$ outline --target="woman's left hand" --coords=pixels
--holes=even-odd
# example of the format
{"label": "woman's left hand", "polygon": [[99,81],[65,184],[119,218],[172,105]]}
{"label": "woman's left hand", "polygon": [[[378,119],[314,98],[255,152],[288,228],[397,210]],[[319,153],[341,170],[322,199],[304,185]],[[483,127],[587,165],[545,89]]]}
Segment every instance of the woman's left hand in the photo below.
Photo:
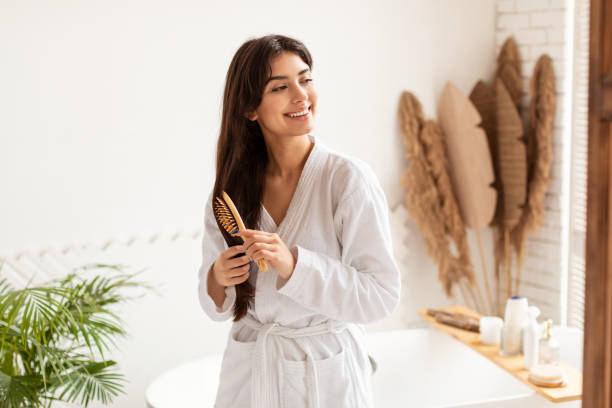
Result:
{"label": "woman's left hand", "polygon": [[269,265],[273,267],[276,271],[283,279],[288,280],[291,276],[294,270],[296,262],[295,258],[277,234],[258,230],[245,229],[231,236],[239,236],[243,238],[245,242],[243,247],[247,248],[246,253],[253,261],[264,259]]}

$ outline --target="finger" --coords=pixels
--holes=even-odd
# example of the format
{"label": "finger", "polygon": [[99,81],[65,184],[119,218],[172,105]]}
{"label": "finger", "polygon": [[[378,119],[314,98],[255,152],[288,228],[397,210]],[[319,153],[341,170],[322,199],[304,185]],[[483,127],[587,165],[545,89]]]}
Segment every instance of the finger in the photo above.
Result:
{"label": "finger", "polygon": [[229,247],[225,252],[224,250],[224,255],[226,260],[230,259],[240,253],[244,252],[246,248],[244,245],[237,245]]}
{"label": "finger", "polygon": [[247,236],[247,231],[249,230],[243,230],[230,234],[233,236],[240,236],[245,237],[246,234]]}
{"label": "finger", "polygon": [[248,256],[246,255],[243,256],[228,260],[227,265],[228,268],[234,268],[242,266],[246,264],[249,264],[250,260]]}
{"label": "finger", "polygon": [[257,242],[247,249],[246,254],[248,256],[252,259],[254,259],[254,254],[258,251],[265,249],[270,251],[274,250],[274,245],[272,244]]}
{"label": "finger", "polygon": [[270,243],[274,243],[276,242],[276,238],[274,234],[255,234],[250,237],[246,239],[245,238],[245,243],[243,245],[244,248],[248,250],[253,244],[257,242]]}
{"label": "finger", "polygon": [[262,231],[251,229],[246,229],[239,231],[231,236],[239,236],[246,237],[251,235],[255,233],[261,232]]}
{"label": "finger", "polygon": [[253,234],[247,238],[245,238],[245,243],[256,242],[272,242],[276,239],[275,238],[274,234],[264,233],[256,233],[258,234]]}
{"label": "finger", "polygon": [[232,285],[236,285],[242,283],[248,279],[249,275],[249,273],[248,272],[243,275],[229,279],[229,284]]}
{"label": "finger", "polygon": [[230,279],[236,277],[241,276],[245,273],[248,273],[250,269],[250,264],[248,264],[242,266],[230,269],[226,274],[226,278]]}
{"label": "finger", "polygon": [[258,251],[256,251],[252,256],[253,261],[257,261],[261,259],[269,260],[273,258],[273,252],[268,250],[263,249]]}

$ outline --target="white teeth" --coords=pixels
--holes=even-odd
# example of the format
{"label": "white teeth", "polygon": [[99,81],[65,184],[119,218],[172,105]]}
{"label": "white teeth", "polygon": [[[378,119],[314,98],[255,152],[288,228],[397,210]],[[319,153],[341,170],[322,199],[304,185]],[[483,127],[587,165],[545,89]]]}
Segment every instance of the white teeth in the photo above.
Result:
{"label": "white teeth", "polygon": [[289,116],[293,118],[296,117],[302,116],[307,114],[308,112],[308,110],[305,110],[305,111],[293,114],[289,114]]}

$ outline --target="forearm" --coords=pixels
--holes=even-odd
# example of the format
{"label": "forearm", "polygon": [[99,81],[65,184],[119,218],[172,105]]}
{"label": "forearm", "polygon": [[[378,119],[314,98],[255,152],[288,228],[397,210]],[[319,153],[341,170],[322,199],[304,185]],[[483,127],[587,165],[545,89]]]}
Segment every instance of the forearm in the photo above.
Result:
{"label": "forearm", "polygon": [[226,298],[225,287],[218,284],[215,280],[213,271],[214,263],[213,263],[208,274],[207,285],[207,289],[209,294],[215,303],[217,307],[221,308]]}
{"label": "forearm", "polygon": [[378,251],[378,258],[370,258],[377,260],[364,263],[359,270],[325,254],[311,251],[297,245],[292,250],[298,253],[296,266],[290,280],[277,279],[277,288],[278,292],[289,297],[297,303],[335,319],[347,322],[366,324],[379,320],[391,314],[398,306],[401,286],[400,273],[390,254],[385,255],[383,250]]}

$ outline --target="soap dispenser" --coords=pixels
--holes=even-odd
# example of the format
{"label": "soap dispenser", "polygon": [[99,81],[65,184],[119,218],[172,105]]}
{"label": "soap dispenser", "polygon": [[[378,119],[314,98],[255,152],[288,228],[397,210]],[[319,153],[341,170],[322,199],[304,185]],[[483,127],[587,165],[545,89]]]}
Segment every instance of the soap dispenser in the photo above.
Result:
{"label": "soap dispenser", "polygon": [[536,319],[540,314],[540,310],[535,306],[528,306],[528,320],[526,325],[523,330],[523,349],[525,368],[529,369],[539,362],[539,351],[540,329]]}
{"label": "soap dispenser", "polygon": [[560,358],[560,344],[557,339],[552,336],[552,329],[553,323],[552,319],[547,319],[545,322],[544,331],[544,335],[539,341],[539,364],[549,364],[558,365]]}

